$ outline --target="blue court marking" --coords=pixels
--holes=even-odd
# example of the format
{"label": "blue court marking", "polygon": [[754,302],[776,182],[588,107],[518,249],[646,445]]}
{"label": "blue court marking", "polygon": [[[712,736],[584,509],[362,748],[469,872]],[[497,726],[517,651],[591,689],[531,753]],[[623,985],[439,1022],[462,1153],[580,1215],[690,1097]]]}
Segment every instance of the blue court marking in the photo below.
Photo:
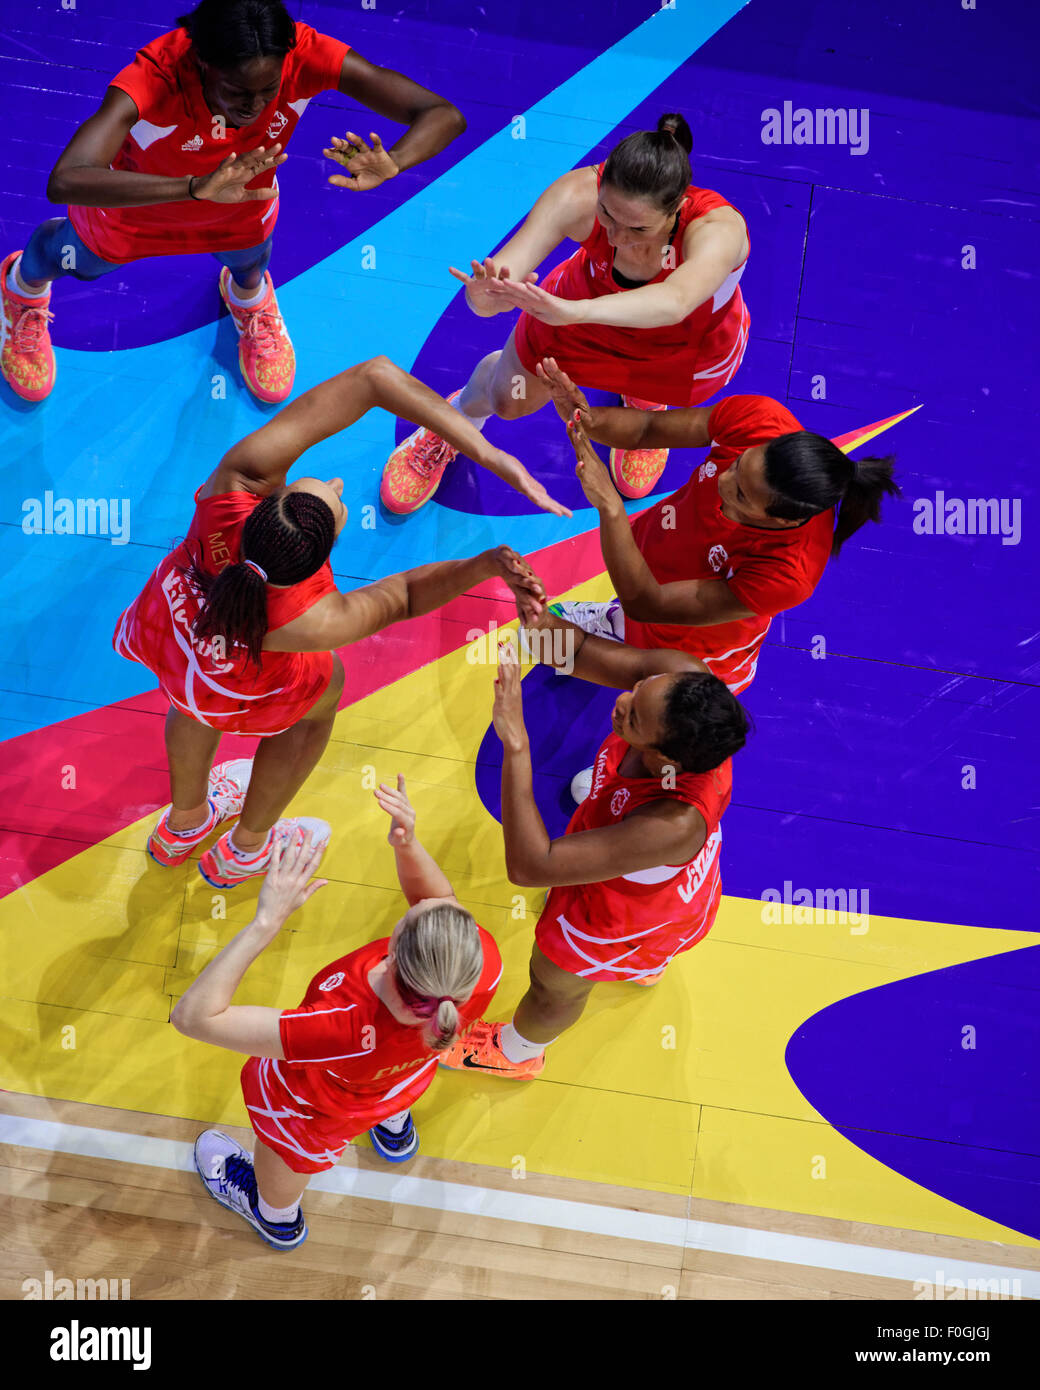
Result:
{"label": "blue court marking", "polygon": [[[228,447],[270,417],[240,386],[233,331],[227,321],[160,344],[109,354],[57,350],[58,388],[42,408],[25,408],[5,391],[10,410],[4,429],[8,465],[0,562],[20,592],[20,607],[10,620],[3,684],[7,688],[5,733],[26,732],[90,706],[110,703],[153,687],[152,677],[109,652],[114,620],[161,556],[188,527],[191,495]],[[731,0],[663,9],[524,113],[525,139],[516,139],[512,123],[406,204],[278,292],[299,358],[295,395],[357,361],[382,352],[407,368],[458,288],[446,267],[490,250],[525,213],[548,183],[568,169],[742,8]],[[308,453],[302,472],[343,476],[352,519],[332,563],[344,588],[430,559],[463,556],[502,539],[527,552],[591,529],[596,515],[586,507],[570,521],[541,514],[509,518],[505,529],[492,518],[441,513],[431,507],[400,523],[381,514],[376,529],[362,529],[362,507],[376,505],[381,468],[394,443],[394,418],[376,412]],[[48,489],[56,496],[128,499],[131,543],[119,547],[97,537],[25,536],[20,529],[23,499],[42,498]],[[375,250],[375,269],[361,268],[366,246]],[[66,623],[76,613],[74,643]],[[100,597],[84,605],[84,590]]]}

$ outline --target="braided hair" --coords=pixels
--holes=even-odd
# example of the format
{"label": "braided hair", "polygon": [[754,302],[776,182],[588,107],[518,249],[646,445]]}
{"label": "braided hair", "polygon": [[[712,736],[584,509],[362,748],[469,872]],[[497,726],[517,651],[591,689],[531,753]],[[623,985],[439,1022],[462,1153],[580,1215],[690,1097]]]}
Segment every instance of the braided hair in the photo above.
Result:
{"label": "braided hair", "polygon": [[610,185],[623,195],[643,199],[669,214],[675,211],[692,179],[689,157],[693,142],[689,125],[679,112],[661,115],[655,132],[644,131],[632,134],[619,143],[606,159],[601,182]]}
{"label": "braided hair", "polygon": [[[288,587],[315,575],[328,558],[335,538],[335,516],[326,502],[312,493],[287,491],[267,498],[254,509],[243,527],[239,563],[229,564],[214,577],[195,564],[189,573],[206,598],[193,624],[193,636],[201,640],[222,637],[228,649],[236,645],[244,646],[252,663],[260,665],[262,644],[267,631],[267,583]],[[266,574],[266,580],[252,566],[259,566]]]}

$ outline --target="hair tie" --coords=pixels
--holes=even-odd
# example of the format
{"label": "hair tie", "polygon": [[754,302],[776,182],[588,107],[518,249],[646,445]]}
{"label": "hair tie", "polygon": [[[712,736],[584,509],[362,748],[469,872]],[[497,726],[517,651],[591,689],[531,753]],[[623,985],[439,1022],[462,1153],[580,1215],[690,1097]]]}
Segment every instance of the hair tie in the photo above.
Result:
{"label": "hair tie", "polygon": [[254,571],[265,583],[269,581],[267,574],[258,564],[251,560],[244,560],[242,563],[247,567]]}

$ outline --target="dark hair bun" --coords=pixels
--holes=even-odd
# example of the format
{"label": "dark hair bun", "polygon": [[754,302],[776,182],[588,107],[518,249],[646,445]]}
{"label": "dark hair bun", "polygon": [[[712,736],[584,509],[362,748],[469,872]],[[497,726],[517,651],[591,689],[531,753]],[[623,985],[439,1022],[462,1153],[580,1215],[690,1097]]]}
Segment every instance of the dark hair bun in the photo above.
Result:
{"label": "dark hair bun", "polygon": [[667,132],[673,135],[688,156],[692,153],[693,141],[691,129],[683,116],[679,113],[666,113],[660,117],[657,126],[657,132],[662,133]]}

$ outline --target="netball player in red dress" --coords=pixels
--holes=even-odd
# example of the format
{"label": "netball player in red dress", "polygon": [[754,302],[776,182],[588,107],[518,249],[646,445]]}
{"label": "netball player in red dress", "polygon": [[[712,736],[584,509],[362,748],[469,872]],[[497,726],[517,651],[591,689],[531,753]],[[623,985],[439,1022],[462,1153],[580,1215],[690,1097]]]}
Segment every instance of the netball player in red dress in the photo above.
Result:
{"label": "netball player in red dress", "polygon": [[538,1075],[544,1064],[544,1048],[578,1020],[595,983],[617,981],[654,985],[670,960],[706,938],[720,903],[720,821],[732,794],[731,758],[745,743],[748,719],[736,698],[700,663],[677,651],[644,651],[588,635],[546,612],[538,626],[567,628],[575,640],[565,658],[547,642],[538,652],[542,659],[571,667],[576,677],[624,689],[613,710],[611,728],[596,757],[590,795],[577,809],[564,835],[550,840],[533,795],[530,750],[524,721],[519,667],[509,644],[503,644],[495,697],[494,726],[503,744],[502,823],[509,880],[520,885],[551,887],[536,929],[530,965],[531,985],[508,1024],[481,1021],[440,1059],[444,1065],[520,1078]]}
{"label": "netball player in red dress", "polygon": [[48,182],[48,199],[69,204],[69,215],[38,226],[23,251],[10,253],[0,266],[3,306],[1,367],[14,392],[30,402],[46,398],[55,383],[55,362],[48,328],[51,281],[67,275],[89,282],[127,262],[149,257],[212,252],[223,266],[218,286],[240,336],[239,357],[246,385],[261,401],[282,402],[291,391],[296,364],[267,269],[278,210],[276,168],[308,102],[323,91],[338,90],[381,116],[410,127],[388,151],[374,134],[371,147],[353,133],[333,140],[325,155],[349,170],[328,179],[331,184],[363,191],[436,154],[466,127],[456,107],[394,71],[371,65],[346,44],[293,21],[279,0],[204,0],[171,31],[152,41],[113,79],[98,111],[81,126],[57,162]]}
{"label": "netball player in red dress", "polygon": [[[901,495],[892,475],[893,457],[852,460],[829,440],[806,430],[780,402],[761,396],[730,396],[714,406],[656,413],[627,409],[594,409],[555,361],[547,359],[540,371],[564,420],[580,417],[580,429],[568,429],[579,453],[578,475],[589,502],[599,510],[602,551],[617,597],[608,604],[564,604],[557,610],[587,630],[644,648],[675,647],[699,659],[735,693],[744,692],[755,676],[760,651],[773,617],[803,602],[813,593],[831,556],[869,520],[879,521],[882,497]],[[709,456],[680,490],[630,520],[590,439],[621,448],[710,448]]]}
{"label": "netball player in red dress", "polygon": [[[309,832],[328,838],[327,823],[278,819],[320,758],[329,738],[345,677],[336,650],[404,619],[427,613],[495,575],[503,578],[532,620],[540,613],[545,591],[524,562],[504,545],[468,559],[424,565],[344,594],[336,589],[329,563],[330,548],[346,522],[341,481],[303,477],[286,486],[286,473],[306,449],[347,427],[375,406],[444,430],[462,446],[483,451],[488,465],[516,475],[520,463],[487,445],[477,431],[428,388],[383,358],[375,358],[315,387],[229,451],[195,496],[196,511],[185,541],[161,562],[136,600],[120,617],[113,640],[117,652],[150,668],[171,703],[165,726],[172,800],[148,842],[149,853],[163,865],[181,865],[226,819],[240,818],[200,859],[200,871],[213,886],[229,888],[267,872],[276,828],[299,839]],[[261,742],[251,769],[248,759],[212,767],[222,732],[259,736]]]}
{"label": "netball player in red dress", "polygon": [[[632,134],[617,146],[602,166],[579,168],[558,179],[541,196],[523,225],[494,258],[472,263],[473,276],[451,270],[465,285],[468,305],[480,317],[523,309],[506,346],[482,360],[462,391],[449,399],[480,428],[492,414],[510,420],[534,412],[549,400],[549,390],[535,372],[541,358],[552,355],[576,381],[656,408],[696,405],[714,395],[734,377],[746,347],[749,321],[739,286],[750,248],[744,217],[717,193],[692,186],[689,159],[692,137],[682,116],[662,116],[657,131]],[[391,512],[412,512],[431,497],[457,450],[428,431],[419,431],[395,449],[384,471],[381,498]],[[659,477],[668,456],[665,450],[617,450],[610,466],[617,488],[627,497],[646,496]],[[537,287],[533,268],[566,239],[579,242],[578,249]]]}
{"label": "netball player in red dress", "polygon": [[195,1163],[207,1188],[221,1204],[243,1216],[270,1246],[291,1250],[305,1239],[308,1231],[298,1202],[312,1175],[333,1167],[350,1141],[368,1130],[377,1153],[391,1162],[405,1161],[417,1151],[419,1140],[409,1111],[432,1082],[438,1057],[489,1004],[502,973],[502,963],[494,940],[456,900],[450,882],[414,836],[415,816],[399,775],[396,791],[383,783],[374,795],[391,817],[389,839],[408,908],[391,933],[331,962],[315,976],[298,1008],[233,1007],[231,1000],[249,965],[277,936],[289,915],[324,884],[310,880],[323,851],[309,842],[277,851],[262,889],[253,921],[210,963],[173,1009],[170,1021],[186,1036],[250,1055],[240,1075],[244,1099],[256,1137],[252,1157],[221,1131],[206,1130],[195,1143]]}

